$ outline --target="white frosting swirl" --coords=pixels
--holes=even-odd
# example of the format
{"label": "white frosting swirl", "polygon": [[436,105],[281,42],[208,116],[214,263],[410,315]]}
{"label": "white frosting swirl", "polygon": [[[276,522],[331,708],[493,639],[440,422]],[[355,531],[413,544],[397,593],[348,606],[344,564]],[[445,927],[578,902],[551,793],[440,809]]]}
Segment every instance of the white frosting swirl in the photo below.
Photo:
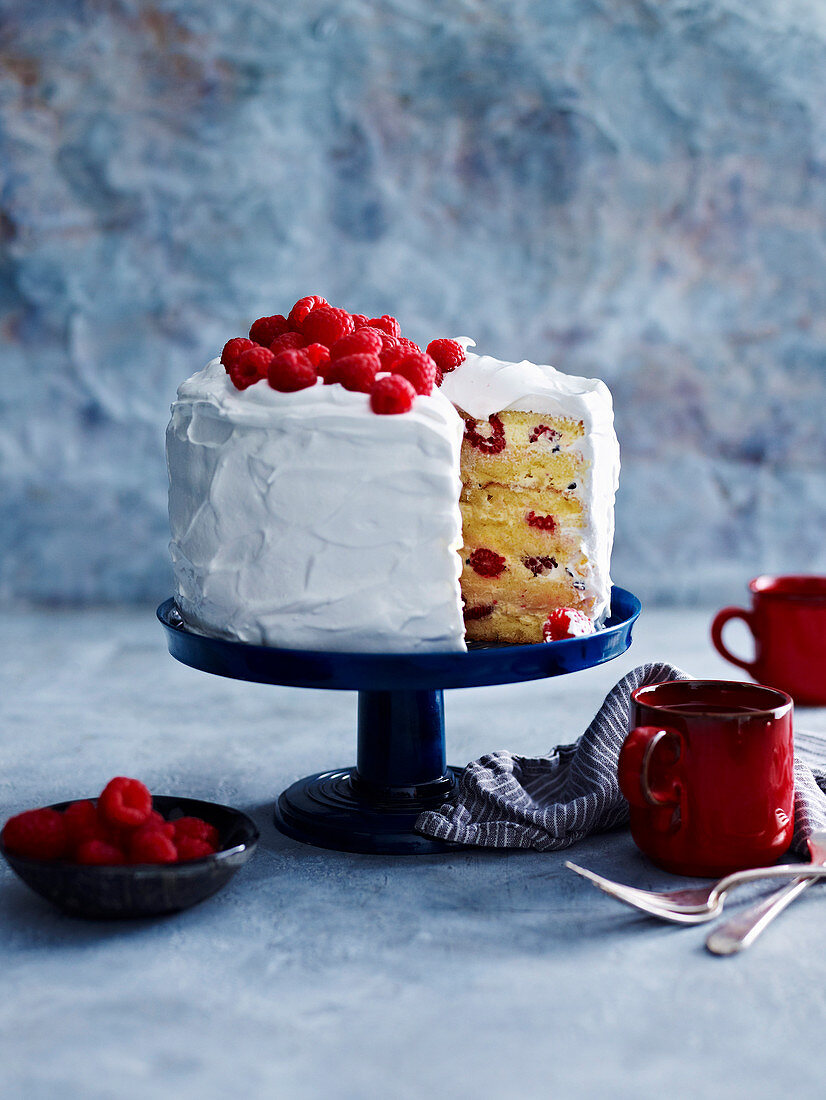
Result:
{"label": "white frosting swirl", "polygon": [[[582,453],[588,473],[587,483],[580,487],[585,513],[581,549],[590,563],[585,582],[596,599],[594,617],[599,622],[607,616],[610,599],[610,560],[614,534],[614,504],[619,477],[620,461],[619,446],[615,432],[611,394],[603,381],[564,374],[549,365],[537,365],[527,361],[512,363],[467,351],[466,361],[444,378],[441,392],[463,411],[475,419],[486,419],[492,414],[507,410],[532,412],[583,421],[584,437],[576,443]],[[457,338],[466,349],[476,345],[469,338]]]}
{"label": "white frosting swirl", "polygon": [[180,386],[167,433],[171,549],[180,609],[189,623],[218,635],[287,648],[375,652],[447,651],[465,649],[460,590],[461,517],[458,504],[461,419],[442,393],[418,397],[409,413],[385,416],[372,413],[367,395],[321,384],[293,393],[277,393],[264,380],[240,392],[234,388],[218,358]]}

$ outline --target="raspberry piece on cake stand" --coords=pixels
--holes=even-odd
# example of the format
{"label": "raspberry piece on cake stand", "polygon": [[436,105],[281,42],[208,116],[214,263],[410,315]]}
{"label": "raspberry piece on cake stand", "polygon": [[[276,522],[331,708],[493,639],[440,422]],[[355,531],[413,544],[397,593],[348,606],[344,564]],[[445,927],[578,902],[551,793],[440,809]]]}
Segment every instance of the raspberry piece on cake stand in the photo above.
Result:
{"label": "raspberry piece on cake stand", "polygon": [[443,690],[520,682],[576,672],[619,657],[630,646],[632,627],[640,613],[640,602],[629,592],[616,586],[612,589],[611,614],[604,626],[591,635],[529,645],[490,645],[471,643],[467,652],[400,654],[372,654],[279,649],[207,636],[186,625],[171,598],[157,609],[172,657],[193,668],[230,678],[277,685],[359,691],[357,765],[324,772],[297,781],[278,797],[274,824],[289,837],[324,848],[369,853],[431,853],[460,847],[417,834],[413,826],[419,813],[450,801],[457,784],[457,770],[446,765]]}

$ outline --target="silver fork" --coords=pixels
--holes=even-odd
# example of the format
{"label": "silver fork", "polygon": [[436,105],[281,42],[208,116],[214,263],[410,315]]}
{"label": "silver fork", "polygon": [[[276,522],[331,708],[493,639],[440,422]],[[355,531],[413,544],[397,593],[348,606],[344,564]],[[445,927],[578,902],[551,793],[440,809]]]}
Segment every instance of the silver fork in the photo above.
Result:
{"label": "silver fork", "polygon": [[[665,893],[643,890],[615,882],[566,860],[565,866],[589,880],[600,889],[628,905],[663,920],[686,924],[697,924],[712,920],[722,910],[727,894],[736,887],[745,883],[767,879],[797,879],[807,880],[826,877],[826,865],[794,864],[745,870],[726,876],[717,883],[710,886],[683,889]],[[814,833],[809,844],[826,846],[826,833]]]}

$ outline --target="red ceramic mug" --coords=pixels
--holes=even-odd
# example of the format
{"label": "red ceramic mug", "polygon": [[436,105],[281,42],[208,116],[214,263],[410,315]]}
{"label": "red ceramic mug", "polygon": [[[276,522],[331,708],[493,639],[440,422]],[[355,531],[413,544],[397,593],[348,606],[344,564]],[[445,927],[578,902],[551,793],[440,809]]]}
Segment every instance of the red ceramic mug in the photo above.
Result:
{"label": "red ceramic mug", "polygon": [[[751,611],[730,606],[717,613],[711,627],[712,642],[723,657],[747,671],[755,680],[787,692],[800,704],[826,704],[826,576],[759,576],[748,583],[753,598]],[[723,642],[723,629],[730,620],[737,618],[744,620],[755,638],[755,660],[750,662],[731,654]]]}
{"label": "red ceramic mug", "polygon": [[631,730],[620,752],[618,776],[621,791],[629,803],[631,832],[636,845],[658,865],[677,874],[717,877],[734,870],[771,864],[788,849],[792,839],[794,786],[793,773],[792,699],[785,693],[759,685],[724,681],[682,680],[641,687],[632,693]]}

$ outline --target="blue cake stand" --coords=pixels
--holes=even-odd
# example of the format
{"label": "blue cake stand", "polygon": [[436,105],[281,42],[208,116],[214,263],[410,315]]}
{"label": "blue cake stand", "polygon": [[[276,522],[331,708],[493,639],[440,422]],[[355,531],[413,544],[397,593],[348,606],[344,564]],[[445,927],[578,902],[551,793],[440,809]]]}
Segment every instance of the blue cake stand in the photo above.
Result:
{"label": "blue cake stand", "polygon": [[278,797],[274,823],[287,836],[324,848],[371,853],[423,853],[445,851],[455,846],[416,834],[413,827],[419,813],[451,800],[457,785],[457,770],[446,766],[443,690],[520,682],[571,673],[601,664],[621,655],[630,645],[632,628],[642,609],[636,596],[616,586],[612,590],[611,614],[604,627],[591,636],[533,645],[505,646],[472,645],[467,652],[404,654],[370,654],[279,649],[206,636],[185,624],[172,598],[164,602],[156,613],[166,632],[169,653],[182,663],[209,673],[247,681],[316,689],[355,690],[359,691],[357,764],[353,767],[319,773],[297,781]]}

